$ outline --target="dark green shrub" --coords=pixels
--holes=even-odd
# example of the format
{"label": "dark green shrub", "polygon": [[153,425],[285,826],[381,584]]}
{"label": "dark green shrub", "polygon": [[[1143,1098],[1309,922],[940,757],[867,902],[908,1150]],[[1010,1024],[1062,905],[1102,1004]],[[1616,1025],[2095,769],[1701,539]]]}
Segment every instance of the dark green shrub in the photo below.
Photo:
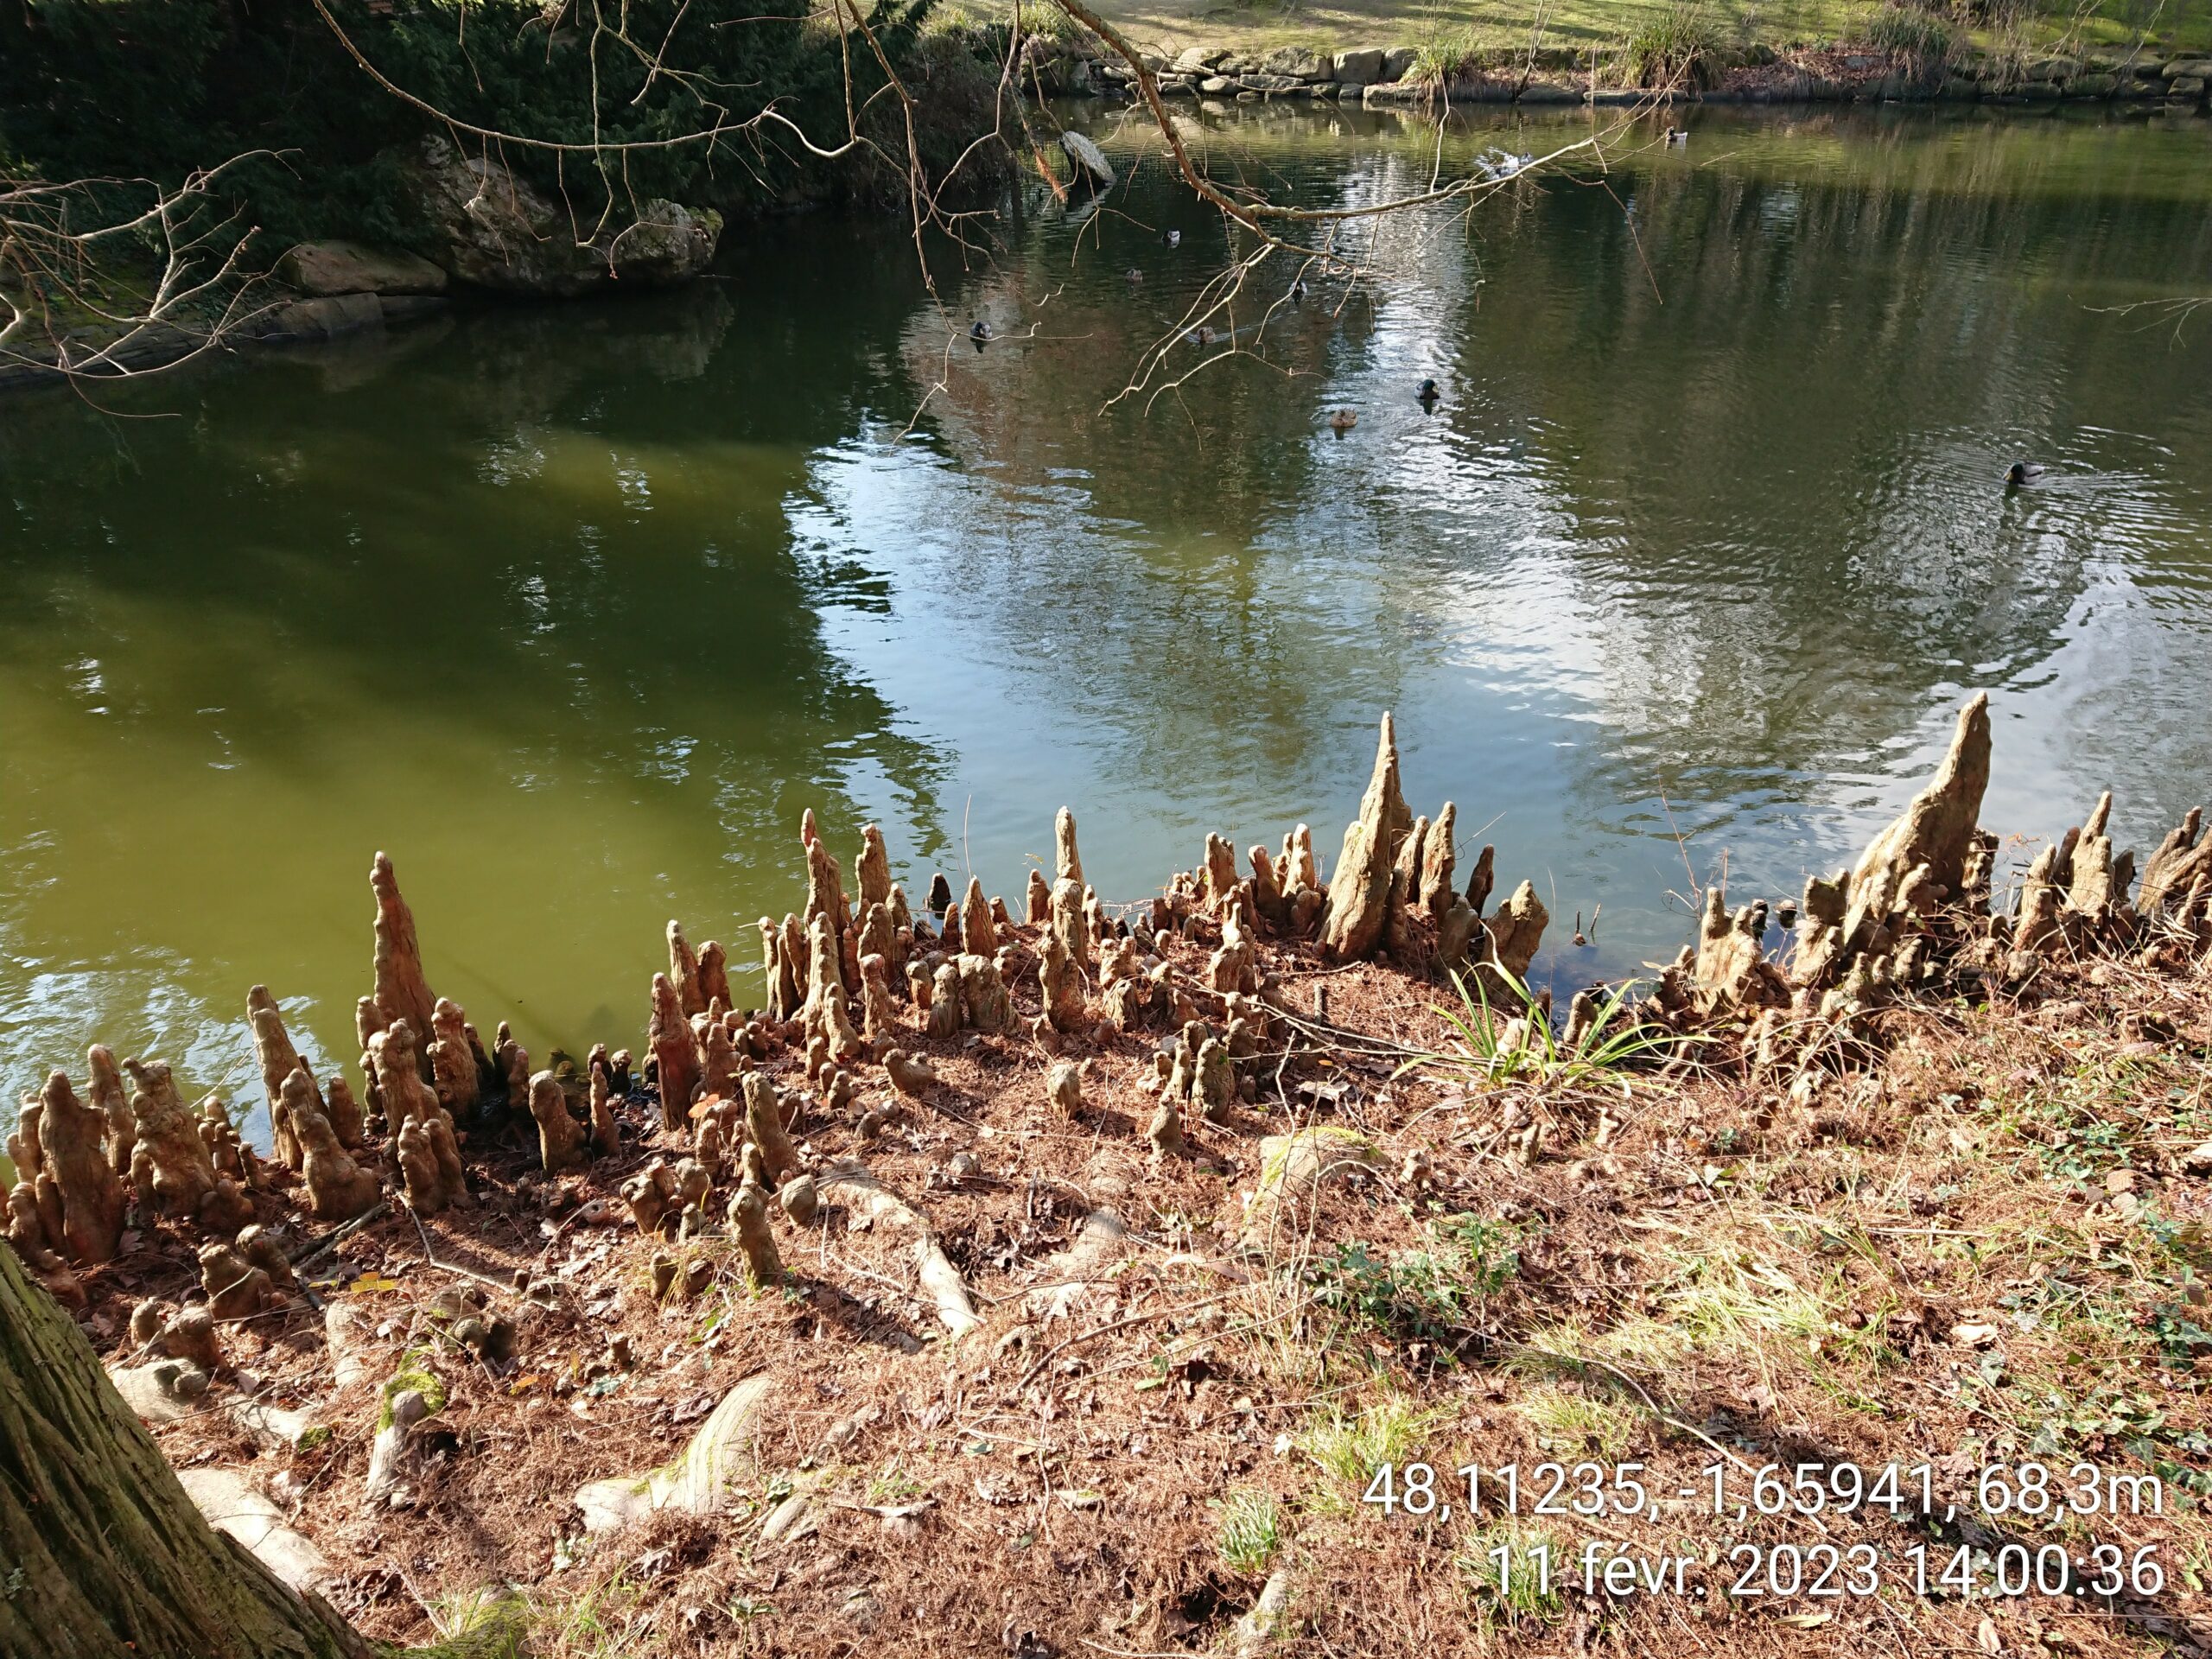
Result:
{"label": "dark green shrub", "polygon": [[[327,0],[350,41],[394,86],[466,126],[542,142],[500,146],[509,165],[565,196],[587,221],[607,204],[659,196],[728,209],[776,198],[819,170],[786,128],[745,125],[771,105],[827,148],[844,140],[847,59],[835,37],[809,25],[804,0]],[[150,177],[168,182],[237,155],[266,152],[225,175],[226,207],[263,232],[271,254],[294,240],[334,233],[405,245],[417,231],[404,175],[415,143],[444,124],[378,85],[308,0],[16,0],[0,8],[0,158],[48,178]],[[990,119],[988,100],[953,86],[955,64],[918,43],[931,0],[877,0],[867,24],[892,61],[958,95],[929,117],[929,144],[946,165]],[[886,79],[872,49],[850,53],[853,104],[863,106]],[[904,156],[903,122],[884,134]]]}

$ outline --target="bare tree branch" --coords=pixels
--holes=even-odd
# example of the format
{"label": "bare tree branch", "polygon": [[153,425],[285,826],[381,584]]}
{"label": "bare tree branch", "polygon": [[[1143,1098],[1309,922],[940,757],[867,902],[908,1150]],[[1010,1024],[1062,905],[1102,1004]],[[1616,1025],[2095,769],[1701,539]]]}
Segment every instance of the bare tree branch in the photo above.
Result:
{"label": "bare tree branch", "polygon": [[[244,266],[251,228],[241,229],[238,213],[220,211],[214,188],[227,172],[270,154],[257,150],[190,175],[174,188],[146,178],[98,178],[60,182],[0,175],[0,366],[34,368],[72,379],[134,378],[177,365],[222,344],[251,316],[255,280]],[[159,362],[148,363],[149,346],[158,348]]]}

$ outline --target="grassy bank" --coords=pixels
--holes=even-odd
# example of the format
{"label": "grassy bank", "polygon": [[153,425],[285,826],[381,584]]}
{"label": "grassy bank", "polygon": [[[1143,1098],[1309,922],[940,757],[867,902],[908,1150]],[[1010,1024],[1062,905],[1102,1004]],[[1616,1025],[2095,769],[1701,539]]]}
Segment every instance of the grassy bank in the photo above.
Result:
{"label": "grassy bank", "polygon": [[[1493,6],[1470,0],[1263,0],[1225,6],[1217,0],[1104,0],[1098,11],[1142,48],[1171,58],[1187,46],[1219,44],[1244,54],[1293,47],[1338,51],[1364,47],[1408,46],[1442,54],[1549,48],[1583,51],[1613,48],[1693,28],[1738,51],[1761,47],[1783,52],[1865,42],[1895,25],[1883,17],[1895,8],[1854,0],[1712,0],[1686,6],[1678,0],[1561,0],[1558,4]],[[2021,54],[2126,51],[2140,41],[2167,54],[2212,49],[2212,9],[2198,0],[2179,6],[2136,0],[2103,0],[2077,6],[1994,8],[1962,19],[1939,7],[1936,12],[1960,39],[1989,50]]]}

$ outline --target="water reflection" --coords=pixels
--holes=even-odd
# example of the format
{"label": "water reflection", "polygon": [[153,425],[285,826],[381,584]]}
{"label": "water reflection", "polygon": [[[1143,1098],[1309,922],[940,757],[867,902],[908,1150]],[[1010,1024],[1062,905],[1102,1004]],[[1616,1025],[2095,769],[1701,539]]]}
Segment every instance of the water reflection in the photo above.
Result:
{"label": "water reflection", "polygon": [[[747,232],[716,282],[661,300],[502,313],[175,383],[104,414],[65,398],[16,403],[0,418],[0,1079],[18,1086],[95,1037],[243,1081],[245,987],[270,982],[325,1062],[347,1052],[350,1005],[367,981],[367,855],[391,849],[421,919],[433,983],[532,1045],[635,1039],[665,916],[729,941],[797,893],[796,821],[810,804],[842,846],[873,817],[908,873],[969,867],[1012,894],[1062,800],[1077,805],[1090,873],[1112,896],[1143,893],[1217,829],[1268,842],[1303,817],[1332,849],[1384,707],[1397,709],[1418,804],[1458,799],[1462,827],[1569,913],[1605,905],[1598,950],[1552,959],[1563,974],[1624,969],[1679,940],[1684,861],[1770,885],[1833,861],[1912,787],[1965,687],[1998,691],[1999,761],[1988,823],[2044,834],[2111,784],[2124,836],[2145,843],[2202,791],[2212,396],[2205,345],[2102,308],[2196,291],[2212,249],[2204,129],[1832,112],[1698,122],[1687,150],[1633,146],[1459,214],[1374,221],[1352,250],[1380,282],[1313,273],[1304,305],[1282,304],[1292,268],[1263,265],[1235,305],[1241,356],[1178,346],[1158,397],[1115,397],[1239,245],[1111,132],[1131,185],[1084,213],[1032,188],[966,263],[940,249],[933,303],[896,228],[803,219]],[[1314,201],[1375,200],[1492,143],[1541,151],[1584,129],[1272,112],[1191,123],[1215,168]],[[2015,455],[2052,471],[2009,499],[1999,481]]]}
{"label": "water reflection", "polygon": [[940,765],[853,668],[825,650],[807,572],[790,557],[783,500],[806,487],[808,449],[844,424],[836,385],[804,393],[798,341],[753,343],[760,375],[793,388],[773,419],[734,408],[709,424],[668,408],[666,389],[698,383],[729,338],[736,308],[719,285],[664,306],[502,318],[432,340],[270,365],[179,390],[186,416],[115,424],[37,407],[6,454],[13,518],[0,580],[0,717],[5,754],[0,1042],[11,1080],[80,1049],[92,1033],[188,1057],[195,1078],[236,1067],[235,1004],[255,978],[304,1000],[308,1040],[340,1054],[366,966],[363,859],[388,845],[422,913],[435,984],[544,1045],[620,1028],[655,951],[639,916],[714,915],[728,937],[733,891],[768,898],[794,871],[791,828],[809,804],[848,835],[861,818],[845,786],[860,776],[931,813]]}

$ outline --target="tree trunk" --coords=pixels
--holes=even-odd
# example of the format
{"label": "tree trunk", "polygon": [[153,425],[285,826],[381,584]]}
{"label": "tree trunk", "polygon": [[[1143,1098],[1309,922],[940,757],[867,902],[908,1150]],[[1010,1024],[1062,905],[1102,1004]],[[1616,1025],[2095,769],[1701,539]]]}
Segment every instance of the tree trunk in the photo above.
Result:
{"label": "tree trunk", "polygon": [[144,1428],[110,1382],[87,1339],[62,1309],[28,1279],[12,1249],[0,1243],[0,1659],[367,1659],[371,1646],[318,1597],[296,1594],[235,1541],[206,1522]]}

